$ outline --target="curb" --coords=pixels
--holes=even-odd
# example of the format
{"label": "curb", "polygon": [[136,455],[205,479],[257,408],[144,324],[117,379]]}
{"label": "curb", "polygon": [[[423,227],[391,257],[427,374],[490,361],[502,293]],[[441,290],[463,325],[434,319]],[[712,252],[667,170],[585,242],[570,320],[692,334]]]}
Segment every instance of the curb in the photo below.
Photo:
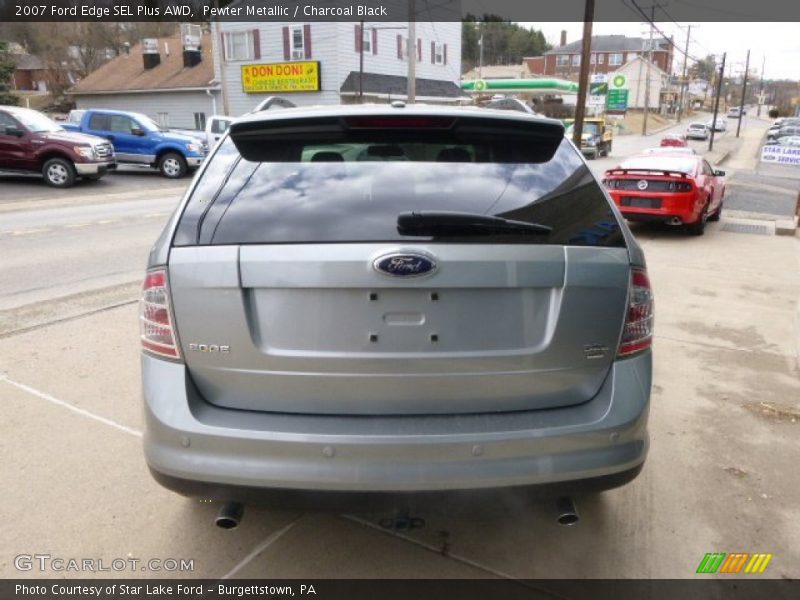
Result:
{"label": "curb", "polygon": [[650,131],[646,134],[646,138],[657,134],[672,128],[680,124],[676,122],[675,122],[663,126],[657,129]]}
{"label": "curb", "polygon": [[798,226],[798,217],[796,216],[789,220],[779,220],[775,222],[775,234],[778,235],[795,236]]}

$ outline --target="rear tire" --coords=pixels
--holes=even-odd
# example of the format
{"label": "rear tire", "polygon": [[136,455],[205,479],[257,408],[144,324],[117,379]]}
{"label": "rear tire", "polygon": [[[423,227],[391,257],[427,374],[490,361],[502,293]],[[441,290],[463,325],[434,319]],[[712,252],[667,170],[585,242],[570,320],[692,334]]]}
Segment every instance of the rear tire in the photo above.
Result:
{"label": "rear tire", "polygon": [[708,216],[707,212],[711,201],[707,199],[703,207],[701,215],[697,222],[691,224],[686,226],[686,230],[689,235],[695,236],[699,236],[703,235],[705,229],[706,221],[708,220]]}
{"label": "rear tire", "polygon": [[186,161],[182,155],[174,152],[170,152],[163,155],[160,159],[158,165],[158,169],[163,176],[168,178],[177,179],[185,176],[188,171],[188,167]]}
{"label": "rear tire", "polygon": [[59,188],[67,188],[73,186],[76,180],[76,171],[71,161],[61,158],[51,158],[43,164],[42,172],[45,182],[52,187]]}
{"label": "rear tire", "polygon": [[710,222],[716,222],[720,220],[721,214],[723,207],[723,202],[721,201],[719,206],[715,212],[713,214],[709,216],[707,220]]}

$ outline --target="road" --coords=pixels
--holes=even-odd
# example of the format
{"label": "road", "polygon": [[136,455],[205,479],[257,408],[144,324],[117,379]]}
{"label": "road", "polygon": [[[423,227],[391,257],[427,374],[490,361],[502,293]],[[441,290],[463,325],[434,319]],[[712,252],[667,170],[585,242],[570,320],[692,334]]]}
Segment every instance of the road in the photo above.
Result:
{"label": "road", "polygon": [[53,190],[54,194],[36,178],[10,177],[0,178],[4,199],[0,204],[0,255],[4,256],[0,275],[0,336],[32,326],[130,300],[132,290],[141,279],[149,249],[177,204],[189,180],[167,181],[153,173],[139,171],[121,175],[113,174],[96,183],[78,186],[70,190]]}
{"label": "road", "polygon": [[[85,194],[79,189],[50,199],[34,182],[12,184],[18,196],[12,199],[0,181],[0,299],[0,393],[4,417],[0,423],[3,535],[0,539],[0,577],[76,577],[78,573],[18,569],[14,558],[26,554],[103,559],[192,559],[192,571],[155,571],[127,567],[119,572],[79,574],[86,577],[333,578],[691,578],[706,552],[768,552],[774,555],[764,578],[800,578],[800,480],[792,476],[800,450],[800,388],[797,325],[800,290],[800,241],[796,238],[727,232],[725,222],[710,224],[702,238],[686,237],[679,229],[633,227],[645,251],[657,302],[650,454],[642,475],[629,485],[604,494],[576,499],[582,522],[571,528],[558,527],[552,504],[506,497],[491,505],[434,505],[424,512],[425,528],[402,532],[382,529],[377,523],[384,514],[306,513],[248,508],[241,527],[229,532],[212,527],[216,506],[175,496],[153,482],[142,460],[137,289],[147,252],[180,194],[180,187],[149,179],[143,188],[109,178],[111,193]],[[647,139],[619,139],[612,158],[658,143],[659,134]],[[754,166],[752,158],[737,154],[738,173]]]}

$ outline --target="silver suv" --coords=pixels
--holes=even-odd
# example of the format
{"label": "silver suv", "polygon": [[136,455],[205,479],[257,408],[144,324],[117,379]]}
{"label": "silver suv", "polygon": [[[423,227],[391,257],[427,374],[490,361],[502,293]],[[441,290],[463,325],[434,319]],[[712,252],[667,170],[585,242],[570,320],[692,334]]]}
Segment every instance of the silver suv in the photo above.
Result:
{"label": "silver suv", "polygon": [[236,120],[197,175],[151,253],[141,301],[143,395],[146,414],[145,454],[152,473],[162,485],[186,495],[238,502],[296,492],[321,500],[325,492],[437,492],[561,484],[567,492],[620,486],[639,474],[648,449],[647,421],[651,380],[652,296],[642,251],[560,122],[514,111],[395,105],[336,106],[257,112]]}

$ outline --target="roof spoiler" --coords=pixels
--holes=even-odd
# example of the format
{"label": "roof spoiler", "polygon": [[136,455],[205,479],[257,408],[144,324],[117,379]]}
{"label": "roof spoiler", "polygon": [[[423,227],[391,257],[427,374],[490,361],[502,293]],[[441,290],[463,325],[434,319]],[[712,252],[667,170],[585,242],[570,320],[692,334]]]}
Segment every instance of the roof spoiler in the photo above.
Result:
{"label": "roof spoiler", "polygon": [[652,174],[671,177],[689,178],[688,174],[684,172],[672,170],[652,169],[631,169],[617,168],[608,170],[605,172],[605,176],[616,175],[643,174],[642,175]]}
{"label": "roof spoiler", "polygon": [[270,96],[265,99],[256,106],[251,113],[257,113],[274,107],[285,108],[294,108],[297,106],[290,101],[280,96]]}

